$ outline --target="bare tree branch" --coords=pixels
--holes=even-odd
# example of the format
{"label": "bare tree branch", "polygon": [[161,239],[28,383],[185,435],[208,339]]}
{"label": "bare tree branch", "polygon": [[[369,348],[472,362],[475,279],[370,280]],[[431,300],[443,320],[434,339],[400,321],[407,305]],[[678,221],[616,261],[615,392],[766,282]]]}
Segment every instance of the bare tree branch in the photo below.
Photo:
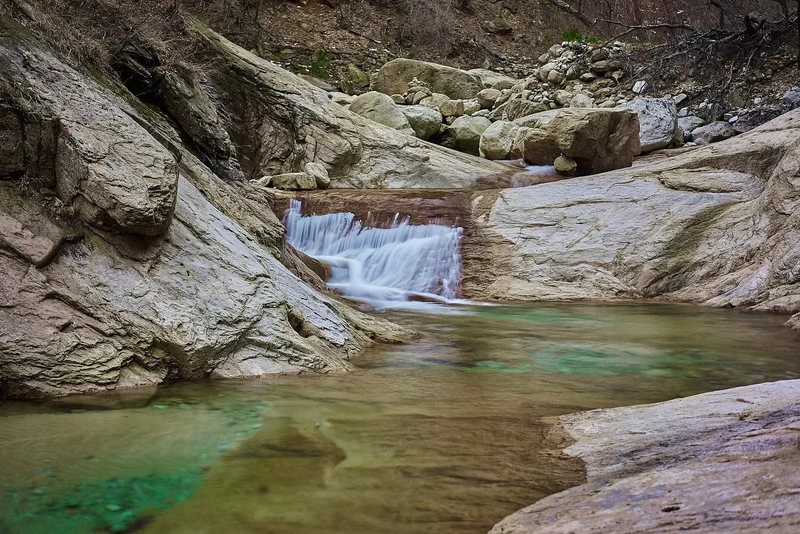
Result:
{"label": "bare tree branch", "polygon": [[593,22],[578,9],[563,0],[549,0],[550,3],[562,11],[576,18],[581,22],[588,27],[593,26]]}

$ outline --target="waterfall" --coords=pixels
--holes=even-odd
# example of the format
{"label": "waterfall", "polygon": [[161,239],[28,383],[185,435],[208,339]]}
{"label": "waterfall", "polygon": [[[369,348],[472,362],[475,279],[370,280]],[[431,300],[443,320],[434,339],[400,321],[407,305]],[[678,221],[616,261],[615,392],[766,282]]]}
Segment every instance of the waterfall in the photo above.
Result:
{"label": "waterfall", "polygon": [[411,225],[408,218],[401,220],[398,213],[389,228],[369,227],[355,219],[354,213],[335,213],[324,215],[302,216],[300,200],[292,200],[284,218],[288,242],[297,249],[331,266],[331,275],[328,286],[350,299],[364,302],[376,308],[407,307],[414,301],[435,301],[446,303],[458,297],[461,274],[460,244],[463,228],[437,224]]}

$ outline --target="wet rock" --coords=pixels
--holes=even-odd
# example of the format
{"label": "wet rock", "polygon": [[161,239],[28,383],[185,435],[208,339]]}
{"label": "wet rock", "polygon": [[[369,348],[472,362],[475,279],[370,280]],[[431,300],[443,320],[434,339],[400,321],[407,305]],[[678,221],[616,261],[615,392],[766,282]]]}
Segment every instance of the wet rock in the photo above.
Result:
{"label": "wet rock", "polygon": [[677,111],[673,100],[668,98],[636,98],[620,107],[634,111],[639,115],[641,152],[648,152],[669,146],[674,140],[677,127]]}
{"label": "wet rock", "polygon": [[358,96],[350,105],[349,110],[354,113],[378,123],[405,133],[409,133],[414,134],[408,121],[405,116],[391,98],[384,94],[375,91],[371,91]]}
{"label": "wet rock", "polygon": [[378,91],[387,95],[405,92],[408,83],[416,78],[427,83],[433,92],[445,94],[452,99],[467,99],[472,98],[484,88],[481,78],[469,72],[441,65],[411,59],[399,58],[387,63],[380,68],[372,82],[371,87],[373,91]]}
{"label": "wet rock", "polygon": [[692,140],[699,145],[704,145],[721,141],[731,138],[737,134],[736,130],[726,121],[716,121],[692,130]]}

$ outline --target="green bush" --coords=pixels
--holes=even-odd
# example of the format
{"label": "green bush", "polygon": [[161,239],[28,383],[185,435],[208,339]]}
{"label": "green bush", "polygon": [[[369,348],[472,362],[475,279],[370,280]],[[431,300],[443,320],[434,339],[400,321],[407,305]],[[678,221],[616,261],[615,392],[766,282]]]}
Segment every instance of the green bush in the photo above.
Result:
{"label": "green bush", "polygon": [[315,53],[314,59],[310,66],[309,70],[310,74],[318,78],[325,79],[329,78],[329,68],[331,61],[326,51],[320,50]]}
{"label": "green bush", "polygon": [[592,34],[585,35],[576,27],[572,27],[562,33],[562,41],[575,42],[581,42],[591,44],[597,44],[602,41],[599,37]]}

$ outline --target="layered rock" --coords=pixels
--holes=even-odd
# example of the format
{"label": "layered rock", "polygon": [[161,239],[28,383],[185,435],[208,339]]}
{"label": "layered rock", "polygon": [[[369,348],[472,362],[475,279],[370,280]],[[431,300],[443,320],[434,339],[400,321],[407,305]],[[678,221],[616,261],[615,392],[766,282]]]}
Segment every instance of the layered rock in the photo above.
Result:
{"label": "layered rock", "polygon": [[498,299],[596,299],[650,297],[795,313],[800,311],[800,275],[796,267],[800,251],[800,141],[800,111],[794,111],[746,134],[715,145],[641,160],[633,168],[559,182],[483,195],[476,202],[475,220],[483,225],[483,238],[493,249],[482,256],[495,260],[485,266],[485,274],[467,280],[465,294]]}
{"label": "layered rock", "polygon": [[683,530],[698,532],[790,532],[800,523],[800,508],[793,488],[800,486],[800,475],[795,467],[800,460],[800,381],[795,380],[736,388],[650,405],[585,412],[563,416],[550,435],[556,440],[566,438],[575,441],[563,452],[586,462],[587,483],[546,498],[504,519],[492,529],[491,534],[565,533],[569,532],[606,533],[669,532]]}
{"label": "layered rock", "polygon": [[0,83],[0,97],[16,119],[11,128],[26,128],[22,149],[7,142],[19,137],[3,137],[3,150],[19,155],[14,170],[0,182],[0,342],[0,396],[50,396],[156,384],[168,379],[227,378],[277,373],[328,372],[351,368],[346,359],[372,338],[392,337],[400,331],[385,323],[369,319],[309,287],[281,263],[292,263],[293,252],[283,244],[283,229],[255,188],[226,184],[182,145],[179,136],[159,114],[143,115],[118,96],[60,62],[21,31],[0,37],[0,67],[7,76]]}
{"label": "layered rock", "polygon": [[208,75],[219,87],[225,87],[224,102],[237,127],[230,133],[240,150],[240,161],[247,177],[252,179],[290,172],[299,172],[308,161],[323,164],[329,173],[332,188],[354,187],[359,188],[442,188],[467,187],[481,181],[499,179],[509,174],[508,168],[432,145],[359,116],[332,102],[326,93],[275,65],[237,46],[195,20],[192,25],[218,53],[218,67]]}

